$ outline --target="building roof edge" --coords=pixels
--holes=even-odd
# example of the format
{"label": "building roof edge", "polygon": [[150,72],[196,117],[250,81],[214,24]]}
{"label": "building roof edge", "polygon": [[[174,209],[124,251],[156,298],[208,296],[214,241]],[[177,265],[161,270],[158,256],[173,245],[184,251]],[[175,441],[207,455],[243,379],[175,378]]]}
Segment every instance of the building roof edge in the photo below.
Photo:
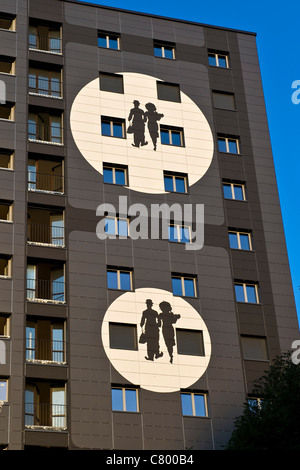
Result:
{"label": "building roof edge", "polygon": [[237,33],[245,34],[254,36],[258,36],[256,32],[247,31],[238,29],[220,26],[207,24],[193,21],[176,18],[168,17],[155,14],[146,13],[137,11],[114,7],[97,4],[90,2],[85,2],[78,0],[59,0],[66,3],[70,3],[101,8],[104,9],[116,11],[120,11],[126,13],[132,14],[149,17],[154,17],[159,19],[178,22],[188,24],[200,26],[209,28],[225,30],[226,31],[231,31]]}

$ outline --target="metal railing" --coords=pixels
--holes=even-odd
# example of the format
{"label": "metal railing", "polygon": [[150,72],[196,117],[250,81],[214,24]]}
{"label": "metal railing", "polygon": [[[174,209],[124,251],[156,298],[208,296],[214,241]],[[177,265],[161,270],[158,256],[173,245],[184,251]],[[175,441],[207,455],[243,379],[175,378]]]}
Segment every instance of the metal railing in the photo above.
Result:
{"label": "metal railing", "polygon": [[52,77],[46,78],[41,78],[38,76],[29,76],[29,92],[47,96],[56,97],[62,97],[62,82],[57,79]]}
{"label": "metal railing", "polygon": [[65,281],[47,280],[33,279],[27,278],[27,300],[34,300],[60,302],[65,302]]}
{"label": "metal railing", "polygon": [[28,139],[30,140],[46,142],[58,144],[63,144],[63,129],[61,124],[54,124],[50,125],[41,123],[29,122],[28,125]]}
{"label": "metal railing", "polygon": [[44,51],[61,54],[62,50],[62,39],[60,38],[51,37],[51,35],[47,36],[42,36],[30,33],[29,36],[29,49]]}
{"label": "metal railing", "polygon": [[55,192],[60,193],[64,193],[64,179],[63,175],[51,173],[51,174],[42,173],[34,171],[28,170],[28,190],[33,191]]}
{"label": "metal railing", "polygon": [[34,362],[35,361],[46,361],[58,363],[65,363],[65,353],[66,347],[65,341],[52,340],[48,339],[38,339],[30,337],[26,337],[26,360]]}
{"label": "metal railing", "polygon": [[28,223],[28,241],[34,243],[48,244],[61,247],[64,246],[64,227],[60,227],[52,225],[48,225],[32,223]]}
{"label": "metal railing", "polygon": [[60,404],[39,403],[25,402],[25,427],[50,427],[58,429],[66,429],[67,426],[66,413],[67,410],[66,405]]}

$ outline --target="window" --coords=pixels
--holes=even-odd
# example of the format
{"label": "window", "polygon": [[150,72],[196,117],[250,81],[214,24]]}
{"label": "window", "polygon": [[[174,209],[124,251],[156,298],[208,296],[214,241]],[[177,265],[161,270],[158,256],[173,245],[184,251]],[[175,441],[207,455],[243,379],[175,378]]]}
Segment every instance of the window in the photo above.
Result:
{"label": "window", "polygon": [[100,90],[110,92],[123,94],[124,92],[123,80],[123,76],[115,74],[101,73],[100,74]]}
{"label": "window", "polygon": [[61,75],[61,71],[49,70],[45,70],[30,68],[29,71],[29,92],[34,93],[41,95],[49,96],[58,98],[62,96]]}
{"label": "window", "polygon": [[126,218],[115,216],[109,216],[109,215],[105,217],[105,233],[106,233],[110,235],[114,235],[127,238],[128,237],[129,229],[129,222],[128,218]]}
{"label": "window", "polygon": [[266,339],[265,337],[246,336],[242,336],[242,340],[243,354],[244,359],[248,360],[267,361],[268,357]]}
{"label": "window", "polygon": [[164,82],[157,82],[157,93],[158,99],[168,101],[175,102],[179,102],[181,101],[180,94],[180,89],[179,85],[166,83]]}
{"label": "window", "polygon": [[170,59],[174,60],[175,58],[175,46],[174,44],[155,41],[154,44],[154,53],[155,57],[163,58],[166,59]]}
{"label": "window", "polygon": [[8,316],[4,314],[0,314],[0,336],[9,336],[9,318]]}
{"label": "window", "polygon": [[174,242],[186,243],[190,243],[191,241],[191,228],[190,226],[175,224],[170,224],[168,228],[169,241]]}
{"label": "window", "polygon": [[11,257],[8,257],[4,255],[0,255],[0,276],[6,277],[10,277],[11,275]]}
{"label": "window", "polygon": [[101,119],[101,131],[103,136],[106,136],[120,138],[125,138],[125,121],[124,119],[114,118],[102,116]]}
{"label": "window", "polygon": [[52,323],[51,321],[42,319],[31,321],[27,321],[26,326],[26,361],[49,361],[59,363],[65,362],[65,342],[64,323]]}
{"label": "window", "polygon": [[1,202],[0,200],[0,221],[11,221],[12,219],[12,207],[11,203],[5,202]]}
{"label": "window", "polygon": [[234,95],[230,93],[218,92],[216,91],[212,93],[213,97],[213,103],[215,108],[218,108],[226,110],[235,110],[235,102]]}
{"label": "window", "polygon": [[50,159],[43,158],[42,156],[33,155],[29,155],[28,164],[28,190],[33,191],[39,191],[52,192],[62,194],[64,191],[64,163],[62,159],[53,157]]}
{"label": "window", "polygon": [[35,25],[33,24],[29,26],[29,49],[37,50],[52,53],[61,54],[62,49],[61,38],[61,29],[60,25],[50,23],[52,24]]}
{"label": "window", "polygon": [[239,139],[234,137],[228,137],[218,136],[218,148],[219,152],[229,153],[236,154],[240,154],[240,150]]}
{"label": "window", "polygon": [[182,391],[181,396],[182,414],[185,416],[190,416],[207,417],[208,415],[207,395],[205,393],[183,392]]}
{"label": "window", "polygon": [[15,59],[13,58],[2,56],[0,56],[0,73],[13,74],[15,73]]}
{"label": "window", "polygon": [[210,66],[213,66],[223,68],[229,68],[229,58],[227,53],[223,52],[224,53],[220,52],[209,51],[208,56],[208,62]]}
{"label": "window", "polygon": [[138,412],[138,393],[137,389],[130,388],[116,387],[112,387],[111,391],[112,403],[112,410],[115,411]]}
{"label": "window", "polygon": [[175,295],[182,296],[195,297],[196,295],[196,281],[195,277],[189,276],[172,275],[172,286],[173,294]]}
{"label": "window", "polygon": [[230,247],[231,249],[248,250],[252,250],[252,244],[251,233],[249,232],[229,231],[229,239]]}
{"label": "window", "polygon": [[202,331],[191,330],[183,329],[176,329],[177,344],[177,348],[178,354],[186,355],[201,356],[205,356],[204,350],[203,335]]}
{"label": "window", "polygon": [[62,144],[63,142],[62,115],[54,115],[38,113],[29,113],[28,118],[28,140],[39,141],[56,144]]}
{"label": "window", "polygon": [[7,400],[7,385],[8,383],[6,379],[0,379],[0,402],[6,402]]}
{"label": "window", "polygon": [[14,119],[14,105],[10,103],[8,103],[0,105],[0,119],[9,120],[13,121]]}
{"label": "window", "polygon": [[0,148],[0,169],[3,168],[8,169],[12,169],[13,153],[11,151],[3,149]]}
{"label": "window", "polygon": [[256,304],[259,303],[258,288],[257,284],[251,283],[241,283],[235,282],[234,287],[235,285],[235,290],[236,300],[237,302],[254,303]]}
{"label": "window", "polygon": [[138,350],[137,337],[137,329],[136,325],[125,324],[117,323],[109,323],[109,328],[110,348],[115,349],[134,350]]}
{"label": "window", "polygon": [[111,166],[104,164],[103,167],[103,182],[105,183],[121,185],[128,185],[128,174],[127,167]]}
{"label": "window", "polygon": [[15,17],[14,17],[11,15],[3,13],[0,13],[0,29],[3,29],[13,31],[15,30]]}
{"label": "window", "polygon": [[98,47],[116,50],[120,50],[120,35],[116,33],[100,32],[98,34]]}
{"label": "window", "polygon": [[246,201],[246,196],[245,185],[242,183],[237,183],[223,182],[223,188],[224,198],[227,199],[237,200],[242,201]]}
{"label": "window", "polygon": [[187,180],[187,175],[183,175],[179,174],[164,172],[164,179],[165,191],[172,192],[187,193],[188,189]]}
{"label": "window", "polygon": [[182,147],[184,146],[184,142],[183,129],[181,128],[169,127],[160,125],[160,129],[161,139],[161,144],[175,146]]}
{"label": "window", "polygon": [[128,291],[132,290],[132,271],[127,269],[120,269],[108,268],[107,271],[107,285],[108,289],[116,289],[121,290]]}
{"label": "window", "polygon": [[261,398],[253,397],[249,397],[247,401],[248,403],[249,409],[254,412],[262,408],[263,403],[263,399]]}

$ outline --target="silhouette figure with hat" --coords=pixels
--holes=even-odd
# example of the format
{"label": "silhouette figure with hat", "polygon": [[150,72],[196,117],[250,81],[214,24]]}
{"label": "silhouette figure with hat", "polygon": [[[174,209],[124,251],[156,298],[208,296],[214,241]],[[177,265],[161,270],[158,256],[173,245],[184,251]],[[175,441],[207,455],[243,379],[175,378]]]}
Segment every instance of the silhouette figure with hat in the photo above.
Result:
{"label": "silhouette figure with hat", "polygon": [[145,335],[147,344],[147,352],[148,356],[144,357],[148,360],[153,361],[155,356],[156,360],[157,359],[163,356],[163,352],[159,353],[159,329],[161,325],[161,321],[160,321],[158,313],[152,308],[153,304],[151,299],[146,300],[147,309],[143,312],[141,321],[140,325],[144,330]]}
{"label": "silhouette figure with hat", "polygon": [[132,121],[132,128],[131,132],[133,133],[134,139],[134,143],[132,144],[134,147],[138,147],[143,146],[148,144],[149,143],[145,141],[145,114],[143,110],[139,108],[140,104],[140,102],[136,100],[133,101],[134,106],[135,107],[131,109],[128,119],[130,121]]}

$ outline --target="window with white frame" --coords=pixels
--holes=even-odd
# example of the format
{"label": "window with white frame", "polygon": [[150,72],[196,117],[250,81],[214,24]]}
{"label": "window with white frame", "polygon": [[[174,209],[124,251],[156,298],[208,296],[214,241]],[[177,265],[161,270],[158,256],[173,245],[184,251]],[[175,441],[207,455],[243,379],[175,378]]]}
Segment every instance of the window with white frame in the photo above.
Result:
{"label": "window with white frame", "polygon": [[120,36],[118,33],[106,32],[100,32],[102,31],[98,32],[98,47],[115,50],[120,50]]}
{"label": "window with white frame", "polygon": [[128,185],[128,168],[123,166],[107,164],[103,163],[103,182],[105,183],[112,184],[121,185],[125,186]]}
{"label": "window with white frame", "polygon": [[118,290],[131,291],[132,289],[132,271],[128,269],[124,268],[124,269],[121,268],[119,269],[111,267],[112,268],[107,268],[107,285],[108,289],[114,289]]}
{"label": "window with white frame", "polygon": [[112,387],[111,390],[112,406],[112,410],[114,411],[135,412],[139,412],[138,399],[138,390],[134,388],[116,387]]}
{"label": "window with white frame", "polygon": [[182,413],[184,416],[207,417],[208,415],[208,402],[206,393],[190,392],[181,392],[181,397]]}
{"label": "window with white frame", "polygon": [[228,53],[224,52],[219,52],[211,50],[209,50],[208,55],[208,62],[210,66],[213,66],[221,68],[229,68],[229,57]]}
{"label": "window with white frame", "polygon": [[236,137],[231,137],[221,136],[219,135],[217,139],[218,141],[218,148],[219,152],[235,154],[240,154],[240,146],[239,139]]}
{"label": "window with white frame", "polygon": [[188,182],[187,175],[165,172],[164,173],[164,181],[165,191],[171,192],[186,193],[188,192]]}
{"label": "window with white frame", "polygon": [[251,234],[250,232],[242,231],[235,231],[231,230],[227,233],[229,233],[229,241],[230,247],[231,249],[246,250],[250,251],[253,249],[252,246],[252,239]]}
{"label": "window with white frame", "polygon": [[160,127],[161,144],[179,147],[184,147],[184,135],[183,128],[166,126],[162,125]]}
{"label": "window with white frame", "polygon": [[236,300],[237,302],[252,303],[256,304],[259,303],[258,286],[256,283],[236,282],[234,283]]}
{"label": "window with white frame", "polygon": [[173,242],[184,243],[191,243],[191,226],[178,224],[173,223],[168,226],[168,231],[169,241]]}
{"label": "window with white frame", "polygon": [[223,190],[224,198],[226,199],[230,199],[240,201],[246,201],[246,191],[245,184],[241,183],[236,183],[223,181]]}
{"label": "window with white frame", "polygon": [[105,136],[117,138],[124,138],[126,137],[125,132],[125,120],[123,119],[111,117],[101,116],[101,132],[103,136]]}
{"label": "window with white frame", "polygon": [[155,57],[174,60],[175,58],[175,45],[171,43],[164,42],[158,41],[154,41],[154,53]]}
{"label": "window with white frame", "polygon": [[115,216],[109,215],[108,214],[105,218],[105,229],[104,227],[105,232],[109,235],[115,235],[119,237],[123,237],[127,238],[129,233],[129,219],[124,217]]}
{"label": "window with white frame", "polygon": [[181,296],[196,297],[197,293],[196,288],[196,277],[192,276],[184,275],[184,276],[173,274],[172,277],[172,286],[173,294],[176,295]]}

